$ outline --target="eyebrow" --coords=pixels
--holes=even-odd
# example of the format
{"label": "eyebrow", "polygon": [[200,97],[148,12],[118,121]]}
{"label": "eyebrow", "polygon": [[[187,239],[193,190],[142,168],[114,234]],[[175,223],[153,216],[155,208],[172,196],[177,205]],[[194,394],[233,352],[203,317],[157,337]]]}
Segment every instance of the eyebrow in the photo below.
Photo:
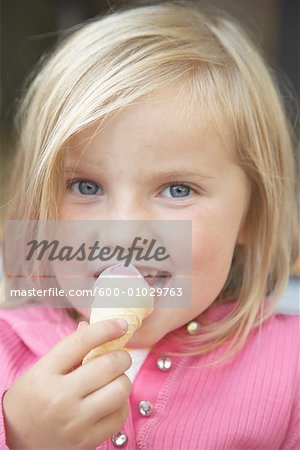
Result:
{"label": "eyebrow", "polygon": [[191,169],[193,170],[187,169],[179,169],[181,170],[165,171],[167,172],[160,170],[156,171],[154,178],[164,178],[175,177],[179,178],[187,176],[194,177],[199,177],[205,179],[213,179],[217,177],[206,173],[202,172],[197,169]]}
{"label": "eyebrow", "polygon": [[[195,177],[203,179],[214,179],[217,177],[203,172],[195,168],[191,169],[183,169],[178,170],[170,170],[166,171],[160,170],[156,170],[151,178],[154,180],[163,178],[167,179],[172,178],[177,178],[178,180],[187,176],[196,178]],[[67,165],[66,164],[65,169],[66,173],[71,173],[73,174],[77,172],[84,172],[90,168],[84,168],[80,167],[80,162],[76,167]],[[101,169],[97,171],[100,175]],[[96,169],[93,166],[91,169]]]}
{"label": "eyebrow", "polygon": [[[92,170],[96,170],[96,169],[95,165],[92,165],[86,164],[82,161],[77,161],[76,164],[68,163],[65,164],[64,169],[65,173],[71,173],[73,174],[77,172],[77,173],[90,171]],[[97,169],[97,172],[100,172],[100,169]]]}
{"label": "eyebrow", "polygon": [[[202,172],[196,169],[181,169],[179,170],[172,170],[166,171],[160,170],[156,171],[155,175],[153,176],[158,177],[166,177],[166,178],[171,176],[175,177],[188,176],[199,176],[197,177],[212,179],[217,177]],[[65,171],[68,172],[74,172],[82,170],[79,163],[78,166],[72,166],[66,165],[65,167]]]}

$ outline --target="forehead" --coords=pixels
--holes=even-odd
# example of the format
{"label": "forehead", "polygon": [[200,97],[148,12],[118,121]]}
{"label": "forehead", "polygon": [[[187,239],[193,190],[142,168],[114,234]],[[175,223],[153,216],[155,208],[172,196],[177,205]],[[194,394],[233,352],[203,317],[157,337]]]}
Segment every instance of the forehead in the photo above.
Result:
{"label": "forehead", "polygon": [[[116,111],[110,116],[105,117],[103,121],[84,130],[71,138],[68,147],[74,156],[78,156],[95,147],[102,146],[101,151],[110,149],[110,154],[115,151],[120,151],[120,148],[130,148],[131,151],[152,150],[163,155],[171,151],[174,157],[176,153],[187,154],[190,148],[211,148],[216,145],[221,146],[224,152],[224,156],[232,153],[233,144],[230,134],[225,127],[220,124],[216,125],[216,119],[209,109],[205,107],[187,85],[181,82],[172,84],[163,90],[157,91],[143,96],[124,107]],[[219,133],[219,127],[222,127],[222,133]]]}

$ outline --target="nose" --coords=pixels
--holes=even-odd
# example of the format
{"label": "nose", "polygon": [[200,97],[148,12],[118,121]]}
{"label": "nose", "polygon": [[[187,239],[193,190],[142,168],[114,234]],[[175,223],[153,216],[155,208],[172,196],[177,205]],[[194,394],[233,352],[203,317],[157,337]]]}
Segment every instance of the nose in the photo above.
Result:
{"label": "nose", "polygon": [[140,237],[143,239],[149,239],[153,234],[153,225],[151,222],[154,218],[149,209],[142,201],[138,199],[133,195],[123,192],[123,195],[119,195],[117,201],[113,201],[111,202],[102,222],[101,231],[101,240],[105,242],[105,245],[112,247],[118,245],[124,248],[129,248],[135,238]]}
{"label": "nose", "polygon": [[149,204],[144,200],[140,197],[138,192],[133,192],[133,190],[127,190],[123,188],[122,192],[118,192],[109,202],[107,206],[108,206],[105,212],[105,216],[106,220],[133,221],[147,220],[151,220],[151,208]]}
{"label": "nose", "polygon": [[149,231],[146,231],[146,228],[149,228],[149,223],[147,222],[136,220],[110,220],[106,221],[101,222],[100,238],[102,243],[105,243],[105,246],[112,247],[120,246],[126,249],[130,247],[135,238],[139,237],[144,238],[149,235]]}

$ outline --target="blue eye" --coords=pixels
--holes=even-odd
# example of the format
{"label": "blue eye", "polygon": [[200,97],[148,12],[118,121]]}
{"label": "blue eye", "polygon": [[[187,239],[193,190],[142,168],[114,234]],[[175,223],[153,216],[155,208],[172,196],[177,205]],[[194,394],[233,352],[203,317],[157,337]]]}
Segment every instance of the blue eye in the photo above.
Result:
{"label": "blue eye", "polygon": [[191,194],[192,188],[189,186],[182,184],[174,184],[169,186],[161,192],[163,192],[169,190],[169,192],[170,194],[165,197],[172,198],[185,198]]}
{"label": "blue eye", "polygon": [[68,184],[68,188],[73,192],[77,194],[79,194],[87,196],[100,195],[101,188],[94,182],[90,180],[78,180],[80,181],[76,181],[70,182]]}

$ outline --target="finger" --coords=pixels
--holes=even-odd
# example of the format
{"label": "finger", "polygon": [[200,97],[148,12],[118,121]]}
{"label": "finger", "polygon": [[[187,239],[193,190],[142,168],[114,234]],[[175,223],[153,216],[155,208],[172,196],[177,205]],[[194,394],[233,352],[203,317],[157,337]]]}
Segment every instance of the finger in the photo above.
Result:
{"label": "finger", "polygon": [[94,423],[98,422],[102,418],[111,414],[120,409],[127,401],[131,390],[131,383],[128,377],[124,374],[112,381],[102,388],[89,395],[82,400],[81,407],[81,413],[89,422]]}
{"label": "finger", "polygon": [[101,388],[111,381],[125,372],[132,365],[132,359],[126,350],[118,350],[96,357],[87,364],[81,365],[75,370],[69,373],[67,376],[69,380],[69,385],[74,387],[76,390],[76,394],[83,398],[84,397]]}
{"label": "finger", "polygon": [[79,330],[83,328],[84,328],[89,325],[89,323],[85,321],[80,321],[78,324],[77,330]]}
{"label": "finger", "polygon": [[121,429],[125,423],[128,415],[128,405],[126,402],[121,408],[110,415],[105,417],[95,424],[94,427],[90,429],[89,434],[90,432],[90,443],[98,443],[110,438],[113,434]]}
{"label": "finger", "polygon": [[[48,354],[39,361],[39,365],[51,372],[63,374],[67,373],[75,367],[80,364],[85,355],[94,348],[101,345],[106,342],[120,337],[125,333],[127,326],[126,321],[112,319],[114,320],[105,320],[82,328],[74,332],[65,338],[50,350]],[[125,329],[123,328],[125,324]]]}

